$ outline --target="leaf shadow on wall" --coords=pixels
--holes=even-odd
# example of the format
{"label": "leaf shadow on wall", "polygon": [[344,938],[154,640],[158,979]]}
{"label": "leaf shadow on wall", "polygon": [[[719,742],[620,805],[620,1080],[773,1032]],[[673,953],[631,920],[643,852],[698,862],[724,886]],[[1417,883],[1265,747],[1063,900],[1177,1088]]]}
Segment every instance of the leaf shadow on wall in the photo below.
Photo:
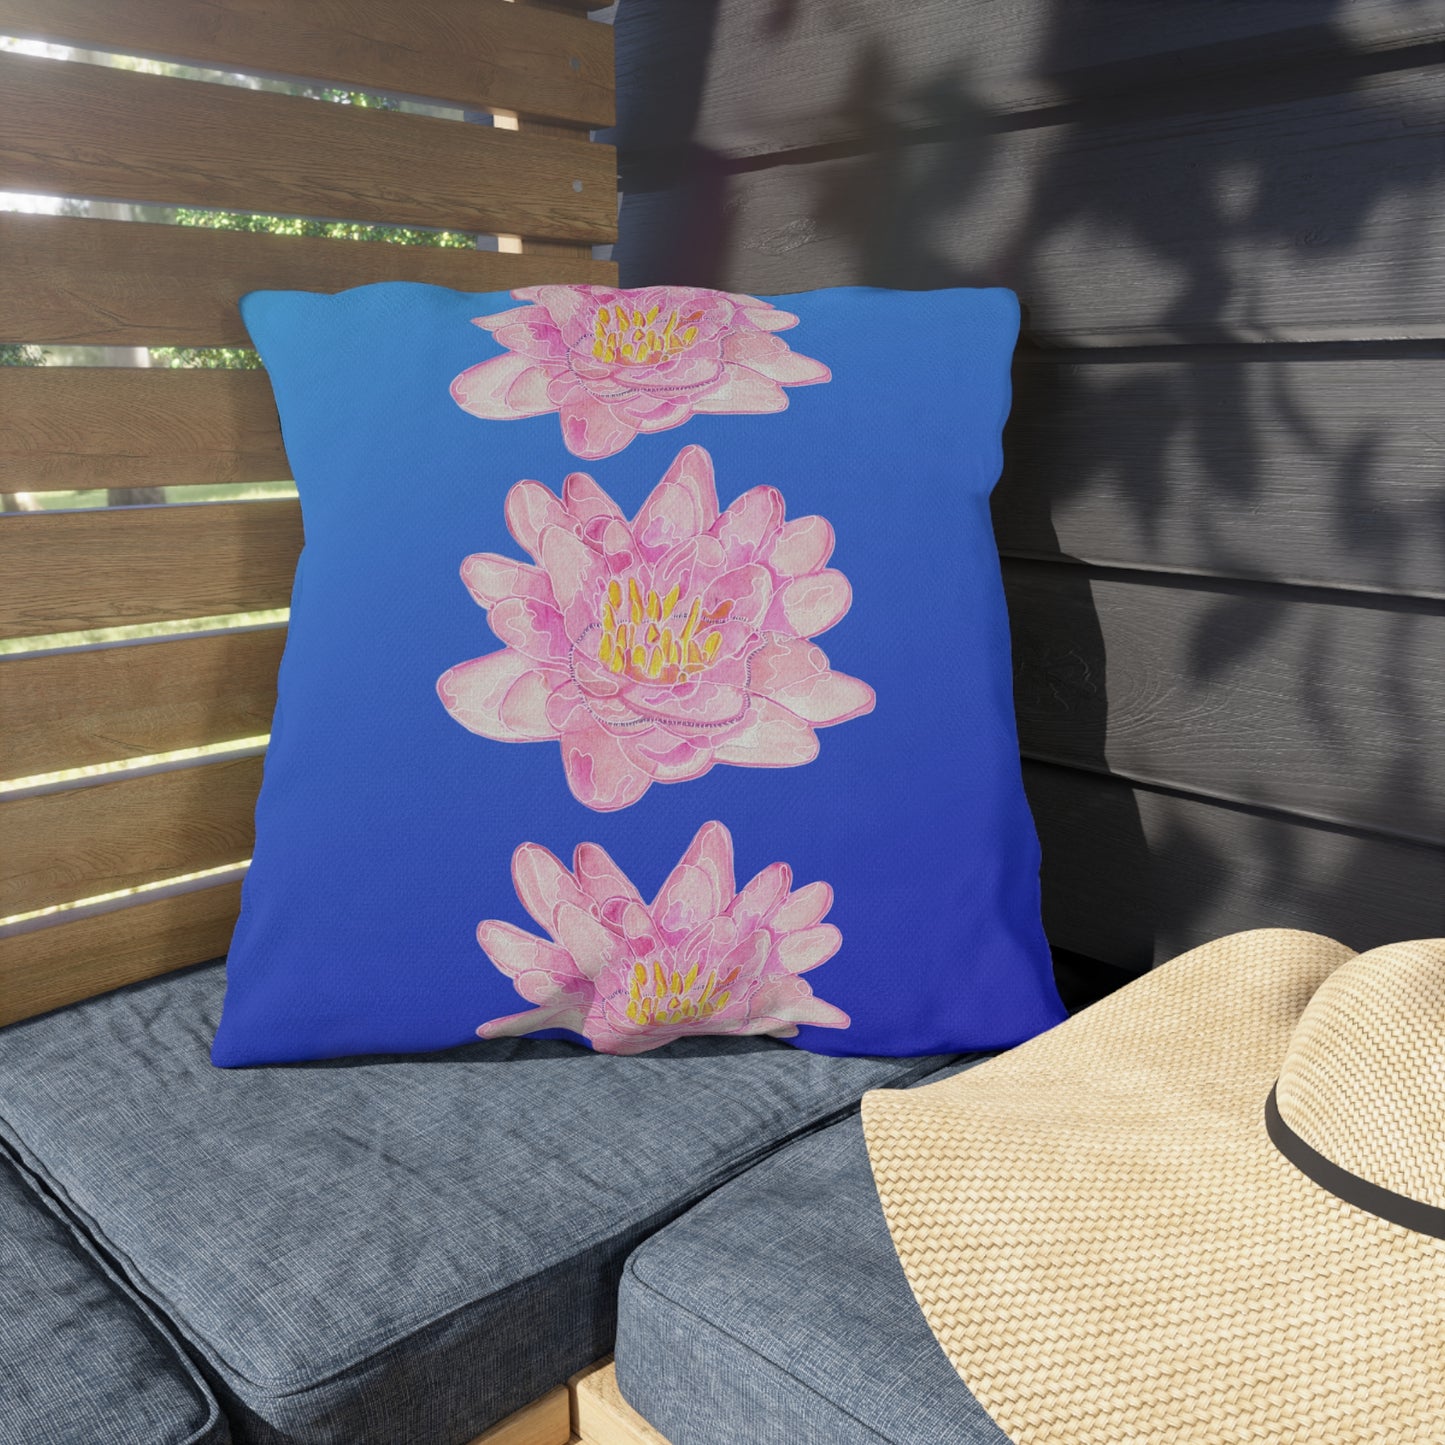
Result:
{"label": "leaf shadow on wall", "polygon": [[[1420,57],[1352,54],[1343,0],[1298,0],[1272,35],[1228,37],[1234,10],[1190,2],[1137,11],[1178,53],[1092,67],[1102,34],[1095,6],[1045,5],[1031,70],[1049,86],[1048,104],[1015,110],[967,58],[969,14],[939,6],[937,61],[899,63],[896,10],[881,0],[856,0],[824,14],[823,0],[729,0],[729,8],[624,0],[618,27],[624,201],[618,255],[624,284],[675,280],[758,293],[849,283],[914,288],[1007,284],[1021,295],[1026,331],[995,514],[1014,619],[1016,692],[1029,786],[1044,844],[1045,916],[1056,946],[1138,969],[1230,929],[1270,924],[1335,928],[1355,948],[1384,941],[1390,930],[1440,931],[1440,904],[1400,902],[1404,917],[1367,897],[1384,855],[1371,833],[1279,817],[1308,804],[1331,773],[1352,768],[1374,800],[1416,797],[1438,820],[1445,812],[1424,726],[1439,689],[1438,669],[1410,668],[1433,603],[1407,607],[1358,688],[1328,685],[1350,640],[1346,611],[1319,607],[1301,648],[1297,596],[1272,579],[1331,585],[1341,564],[1356,569],[1349,586],[1408,591],[1445,573],[1445,487],[1377,416],[1323,407],[1312,384],[1321,371],[1399,354],[1371,344],[1246,344],[1311,328],[1313,278],[1326,293],[1359,255],[1407,276],[1430,259],[1424,222],[1376,234],[1381,214],[1422,215],[1418,200],[1445,170],[1445,148],[1391,77]],[[1234,579],[1202,598],[1176,648],[1194,706],[1164,700],[1148,721],[1157,755],[1218,770],[1178,788],[1113,781],[1147,700],[1127,693],[1140,668],[1115,668],[1095,595],[1102,569],[1118,566]],[[835,109],[817,132],[849,139],[743,156],[710,152],[695,141],[717,71],[736,89],[794,46],[803,65],[821,25],[845,12],[854,43],[829,86],[797,73]],[[1363,151],[1328,168],[1280,115],[1318,103],[1331,134]],[[1272,688],[1280,737],[1237,726],[1213,736],[1207,716],[1237,717],[1245,693]],[[1212,783],[1244,806],[1206,803]],[[756,136],[773,122],[761,113],[739,128]],[[721,30],[731,53],[711,52]]]}

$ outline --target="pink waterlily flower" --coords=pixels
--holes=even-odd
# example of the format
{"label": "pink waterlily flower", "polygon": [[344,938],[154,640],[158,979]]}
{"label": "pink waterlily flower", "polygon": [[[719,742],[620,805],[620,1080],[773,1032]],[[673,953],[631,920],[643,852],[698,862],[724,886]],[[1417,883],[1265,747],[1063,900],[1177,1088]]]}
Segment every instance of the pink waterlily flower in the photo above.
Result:
{"label": "pink waterlily flower", "polygon": [[843,574],[825,566],[833,547],[833,529],[820,515],[785,521],[783,497],[771,486],[754,487],[720,514],[710,456],[696,446],[685,448],[630,522],[589,475],[567,476],[560,499],[537,481],[519,481],[504,503],[509,530],[537,565],[486,552],[466,558],[460,574],[505,648],[449,668],[436,683],[441,702],[460,724],[487,738],[508,742],[560,741],[565,776],[576,799],[597,811],[630,806],[654,783],[698,778],[718,762],[758,768],[808,764],[819,752],[815,730],[870,712],[875,696],[868,684],[831,669],[827,655],[809,639],[838,623],[851,605],[851,589]]}
{"label": "pink waterlily flower", "polygon": [[451,384],[451,395],[465,411],[490,420],[512,420],[559,412],[564,443],[575,456],[598,460],[623,450],[638,433],[652,433],[680,425],[695,413],[772,413],[789,405],[783,388],[829,381],[829,367],[795,352],[773,333],[796,325],[799,318],[756,298],[693,287],[662,286],[630,290],[588,285],[547,285],[515,289],[513,298],[532,303],[474,321],[507,351],[460,373]]}
{"label": "pink waterlily flower", "polygon": [[514,853],[512,873],[518,897],[548,937],[542,938],[499,920],[482,921],[476,933],[482,949],[534,1008],[482,1024],[477,1035],[491,1039],[558,1027],[582,1035],[601,1053],[636,1054],[690,1034],[794,1036],[800,1024],[846,1029],[849,1016],[815,996],[798,975],[829,960],[842,943],[838,928],[821,922],[832,905],[832,889],[822,881],[791,891],[791,869],[774,862],[736,893],[732,838],[723,823],[705,823],[650,905],[644,903],[638,891],[603,849],[590,842],[577,846],[571,872],[548,849],[525,842]]}

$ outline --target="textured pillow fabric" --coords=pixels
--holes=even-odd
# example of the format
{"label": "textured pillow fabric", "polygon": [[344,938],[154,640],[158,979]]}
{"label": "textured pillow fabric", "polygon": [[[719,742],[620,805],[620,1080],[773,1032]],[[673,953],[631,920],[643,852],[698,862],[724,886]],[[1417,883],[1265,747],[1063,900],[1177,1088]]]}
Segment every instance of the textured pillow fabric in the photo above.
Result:
{"label": "textured pillow fabric", "polygon": [[306,524],[275,722],[214,1060],[225,1065],[434,1049],[481,1037],[541,1032],[633,1054],[690,1034],[771,1034],[823,1053],[906,1055],[1001,1047],[1062,1018],[1038,914],[1038,847],[1022,792],[1011,699],[1008,632],[987,500],[999,466],[1018,306],[1009,292],[830,290],[771,301],[687,288],[542,287],[485,296],[395,282],[332,295],[260,292],[245,298],[242,312],[272,379]]}

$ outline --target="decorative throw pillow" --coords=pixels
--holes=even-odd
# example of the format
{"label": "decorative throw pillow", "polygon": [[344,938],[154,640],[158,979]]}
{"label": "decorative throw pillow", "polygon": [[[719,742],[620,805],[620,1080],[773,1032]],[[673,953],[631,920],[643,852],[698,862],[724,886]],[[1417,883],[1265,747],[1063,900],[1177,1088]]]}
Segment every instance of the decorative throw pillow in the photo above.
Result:
{"label": "decorative throw pillow", "polygon": [[1038,915],[1038,847],[1022,792],[1011,699],[1007,625],[987,500],[999,466],[1018,306],[1005,290],[904,293],[843,288],[771,301],[682,287],[545,286],[484,296],[391,282],[333,295],[255,292],[243,315],[271,375],[306,524],[279,699],[214,1060],[222,1066],[440,1047],[516,1033],[571,1037],[608,1052],[638,1053],[690,1034],[770,1034],[823,1053],[917,1054],[1011,1045],[1062,1018]]}

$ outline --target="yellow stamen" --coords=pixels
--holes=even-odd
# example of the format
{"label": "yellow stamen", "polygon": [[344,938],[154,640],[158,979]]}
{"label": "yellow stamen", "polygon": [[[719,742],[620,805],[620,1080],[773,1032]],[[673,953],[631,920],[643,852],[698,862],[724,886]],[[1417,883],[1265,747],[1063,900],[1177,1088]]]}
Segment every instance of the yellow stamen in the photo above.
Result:
{"label": "yellow stamen", "polygon": [[681,635],[681,640],[684,650],[688,646],[696,630],[701,610],[701,597],[694,599]]}

